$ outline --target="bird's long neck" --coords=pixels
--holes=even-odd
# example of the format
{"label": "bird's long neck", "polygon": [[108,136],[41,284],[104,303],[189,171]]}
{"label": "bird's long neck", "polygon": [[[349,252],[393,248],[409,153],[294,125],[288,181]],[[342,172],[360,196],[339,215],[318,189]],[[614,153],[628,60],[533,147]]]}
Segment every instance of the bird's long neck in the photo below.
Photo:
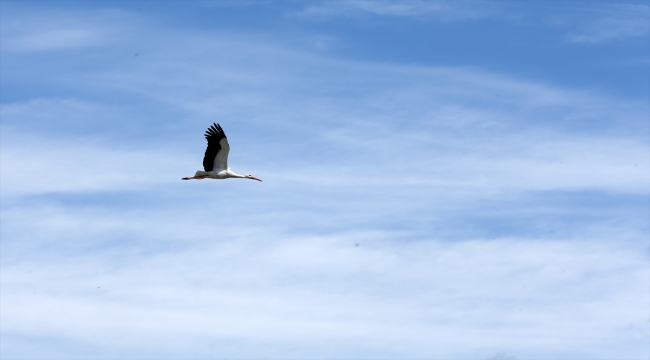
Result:
{"label": "bird's long neck", "polygon": [[238,174],[233,171],[229,169],[227,171],[228,176],[232,178],[244,178],[247,176]]}

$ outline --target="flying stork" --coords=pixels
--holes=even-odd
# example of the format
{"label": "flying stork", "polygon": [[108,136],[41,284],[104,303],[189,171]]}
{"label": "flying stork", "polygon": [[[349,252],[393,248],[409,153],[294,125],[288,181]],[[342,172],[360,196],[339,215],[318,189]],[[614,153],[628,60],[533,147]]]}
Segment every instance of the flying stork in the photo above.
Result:
{"label": "flying stork", "polygon": [[194,179],[201,180],[206,178],[215,179],[240,178],[246,178],[261,181],[262,180],[249,174],[241,175],[237,174],[230,169],[227,164],[227,160],[230,149],[227,138],[222,128],[219,124],[214,123],[208,129],[205,134],[208,144],[203,161],[203,166],[205,171],[198,170],[193,177],[185,177],[181,180],[190,180]]}

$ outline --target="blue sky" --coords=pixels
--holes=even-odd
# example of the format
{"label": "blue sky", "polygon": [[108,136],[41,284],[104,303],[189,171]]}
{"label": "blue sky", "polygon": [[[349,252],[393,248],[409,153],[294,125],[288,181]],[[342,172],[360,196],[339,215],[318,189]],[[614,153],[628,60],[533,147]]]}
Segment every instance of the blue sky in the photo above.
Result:
{"label": "blue sky", "polygon": [[[650,355],[650,248],[650,6],[649,2],[349,1],[310,2],[4,1],[0,1],[1,252],[0,355],[3,359],[219,358],[262,359],[647,359]],[[238,173],[250,173],[265,180],[179,181],[201,168],[205,129],[214,121],[223,125],[231,145],[229,164]]]}

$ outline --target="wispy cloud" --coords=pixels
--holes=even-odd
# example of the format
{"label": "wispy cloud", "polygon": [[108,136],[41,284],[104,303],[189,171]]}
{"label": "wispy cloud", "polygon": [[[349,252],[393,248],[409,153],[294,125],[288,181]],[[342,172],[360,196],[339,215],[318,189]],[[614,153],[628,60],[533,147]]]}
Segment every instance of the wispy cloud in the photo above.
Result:
{"label": "wispy cloud", "polygon": [[87,17],[80,18],[70,14],[55,17],[47,16],[47,14],[34,14],[17,19],[10,16],[14,11],[8,4],[3,6],[4,18],[0,27],[2,50],[6,52],[22,52],[49,51],[98,46],[114,40],[126,31],[125,25],[129,23],[129,18],[125,12],[117,11],[87,12]]}
{"label": "wispy cloud", "polygon": [[322,20],[337,17],[357,17],[367,15],[403,17],[430,17],[448,21],[480,18],[494,15],[498,6],[493,3],[482,1],[448,1],[444,0],[436,1],[411,0],[403,1],[383,1],[350,0],[346,1],[322,2],[308,5],[299,11],[290,13],[291,17],[306,19]]}
{"label": "wispy cloud", "polygon": [[589,24],[581,26],[568,35],[569,41],[580,43],[601,43],[623,38],[636,37],[646,37],[650,35],[650,6],[642,4],[630,5],[619,5],[602,8],[597,11],[598,17]]}
{"label": "wispy cloud", "polygon": [[[641,339],[647,334],[637,310],[647,305],[647,294],[638,284],[647,281],[644,259],[635,249],[623,250],[595,237],[585,241],[524,241],[516,238],[491,241],[478,239],[451,244],[437,240],[394,242],[395,234],[367,233],[291,237],[263,230],[238,234],[229,233],[227,227],[216,243],[143,257],[123,246],[104,249],[102,256],[76,256],[74,262],[65,264],[47,258],[18,264],[11,262],[3,267],[3,327],[11,335],[55,337],[62,346],[73,339],[90,345],[102,353],[161,354],[206,357],[255,357],[298,357],[310,350],[329,357],[359,356],[372,359],[380,354],[391,357],[444,357],[490,353],[494,348],[525,355],[533,348],[536,355],[618,338]],[[153,229],[177,217],[179,210],[146,220],[139,216],[111,228],[86,215],[66,233],[102,230],[116,233],[130,227],[142,228],[143,219]],[[173,228],[200,239],[193,222],[184,217]],[[157,242],[177,237],[158,232]]]}
{"label": "wispy cloud", "polygon": [[[336,18],[357,18],[367,16],[404,17],[424,19],[428,18],[444,21],[455,21],[487,18],[518,19],[512,23],[523,25],[527,22],[522,20],[522,16],[530,20],[537,16],[524,7],[506,3],[479,1],[422,1],[418,0],[396,1],[387,1],[345,0],[317,3],[312,3],[297,11],[290,12],[288,16],[299,19],[324,20]],[[595,4],[590,7],[553,16],[552,25],[571,29],[567,37],[569,41],[577,43],[601,43],[623,38],[648,36],[650,32],[650,6],[643,4]]]}

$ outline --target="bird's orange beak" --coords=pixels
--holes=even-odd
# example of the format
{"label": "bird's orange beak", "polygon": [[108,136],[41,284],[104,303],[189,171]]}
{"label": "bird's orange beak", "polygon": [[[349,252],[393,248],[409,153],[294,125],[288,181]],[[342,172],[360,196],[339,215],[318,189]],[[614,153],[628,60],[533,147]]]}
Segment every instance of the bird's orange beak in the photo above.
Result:
{"label": "bird's orange beak", "polygon": [[264,182],[262,180],[253,176],[251,176],[251,179],[258,180],[256,181]]}

